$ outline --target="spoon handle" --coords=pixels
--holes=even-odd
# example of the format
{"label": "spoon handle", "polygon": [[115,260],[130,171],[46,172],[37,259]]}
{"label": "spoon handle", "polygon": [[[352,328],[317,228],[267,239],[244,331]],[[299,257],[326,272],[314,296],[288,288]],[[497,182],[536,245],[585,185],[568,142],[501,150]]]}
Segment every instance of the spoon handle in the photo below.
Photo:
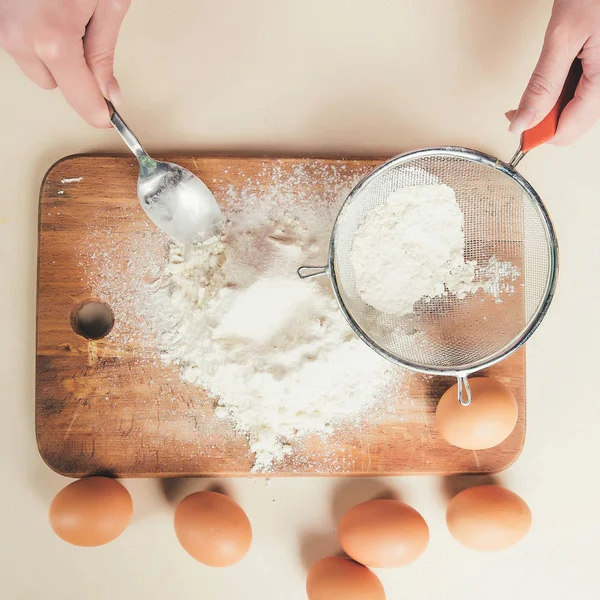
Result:
{"label": "spoon handle", "polygon": [[129,148],[139,161],[139,160],[148,155],[137,138],[120,116],[110,101],[106,100],[110,113],[110,119],[112,124]]}

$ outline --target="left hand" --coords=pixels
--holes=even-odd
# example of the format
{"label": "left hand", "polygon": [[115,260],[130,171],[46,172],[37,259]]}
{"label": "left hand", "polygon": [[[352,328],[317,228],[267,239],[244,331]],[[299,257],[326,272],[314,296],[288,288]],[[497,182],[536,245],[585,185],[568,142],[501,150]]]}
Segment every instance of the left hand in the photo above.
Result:
{"label": "left hand", "polygon": [[117,105],[120,97],[120,89],[113,73],[114,52],[120,27],[131,0],[0,0],[0,46],[10,54],[29,78],[45,90],[59,87],[67,101],[91,125],[97,127],[111,127],[105,97]]}

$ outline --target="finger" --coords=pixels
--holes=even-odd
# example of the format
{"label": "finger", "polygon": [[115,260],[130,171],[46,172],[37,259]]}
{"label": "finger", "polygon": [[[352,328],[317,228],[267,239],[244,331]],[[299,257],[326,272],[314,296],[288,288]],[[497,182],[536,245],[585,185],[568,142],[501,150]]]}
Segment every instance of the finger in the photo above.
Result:
{"label": "finger", "polygon": [[566,36],[554,29],[549,28],[539,60],[531,77],[509,128],[511,132],[520,135],[524,130],[535,126],[548,114],[558,99],[572,63],[585,41],[574,34]]}
{"label": "finger", "polygon": [[120,103],[120,88],[113,74],[114,54],[120,27],[130,5],[130,0],[99,0],[97,7],[87,27],[84,39],[84,51],[87,63],[105,97],[109,99],[116,105]]}
{"label": "finger", "polygon": [[33,56],[14,56],[15,60],[25,75],[36,84],[40,87],[47,90],[51,90],[56,88],[57,84],[52,75],[40,58]]}
{"label": "finger", "polygon": [[80,39],[62,40],[52,44],[47,44],[43,47],[38,49],[38,53],[51,73],[65,98],[78,113],[91,125],[95,127],[110,127],[108,108],[98,85],[84,58],[83,45]]}
{"label": "finger", "polygon": [[516,110],[510,110],[506,112],[505,115],[508,120],[508,121],[512,121],[516,112]]}
{"label": "finger", "polygon": [[583,74],[580,80],[573,98],[564,109],[560,118],[556,134],[550,143],[557,145],[568,145],[577,139],[595,123],[600,116],[600,64],[592,66],[589,62],[582,62],[583,68]]}

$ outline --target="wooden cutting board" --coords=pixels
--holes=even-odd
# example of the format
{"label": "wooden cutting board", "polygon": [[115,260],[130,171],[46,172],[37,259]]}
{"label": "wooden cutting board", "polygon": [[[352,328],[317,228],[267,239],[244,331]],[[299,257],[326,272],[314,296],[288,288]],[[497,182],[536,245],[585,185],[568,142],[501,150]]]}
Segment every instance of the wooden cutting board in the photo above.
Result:
{"label": "wooden cutting board", "polygon": [[[215,476],[249,475],[254,460],[244,436],[236,433],[228,422],[215,418],[213,401],[200,389],[181,380],[176,366],[163,365],[149,336],[147,315],[137,313],[129,298],[140,290],[148,266],[164,264],[166,257],[166,238],[148,222],[136,198],[137,165],[130,156],[75,156],[62,159],[48,171],[40,193],[36,410],[36,433],[40,454],[50,467],[61,474],[74,477],[101,473],[126,477]],[[398,400],[378,410],[377,420],[364,417],[351,428],[342,428],[326,440],[312,436],[294,446],[294,453],[268,475],[358,475],[487,473],[502,470],[515,461],[522,449],[525,432],[525,353],[521,351],[484,373],[503,381],[516,394],[520,416],[514,432],[500,446],[484,451],[466,451],[450,446],[438,434],[433,423],[436,402],[453,380],[407,374],[398,392]],[[352,183],[373,168],[378,161],[287,158],[189,157],[174,159],[201,177],[224,205],[244,188],[258,191],[271,185],[273,177],[288,181],[299,197],[315,202],[339,202]],[[91,299],[108,303],[114,315],[114,327],[107,336],[94,342],[74,332],[71,313]]]}

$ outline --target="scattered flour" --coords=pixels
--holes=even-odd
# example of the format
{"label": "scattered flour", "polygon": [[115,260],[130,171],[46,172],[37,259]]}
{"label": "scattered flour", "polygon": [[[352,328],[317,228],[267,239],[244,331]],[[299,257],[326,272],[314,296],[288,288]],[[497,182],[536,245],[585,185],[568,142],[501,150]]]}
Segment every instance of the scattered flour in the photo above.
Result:
{"label": "scattered flour", "polygon": [[[149,415],[147,427],[156,427],[158,444],[190,440],[190,426],[198,433],[197,447],[188,458],[217,456],[214,443],[221,443],[224,452],[238,452],[239,445],[227,431],[230,426],[249,438],[256,455],[255,471],[270,471],[280,458],[279,471],[312,473],[353,472],[356,468],[354,455],[343,444],[368,444],[379,419],[402,422],[417,409],[403,382],[404,375],[353,337],[334,302],[328,279],[300,282],[295,274],[298,265],[326,263],[331,229],[344,198],[360,178],[371,170],[310,159],[292,167],[284,160],[252,161],[246,171],[237,169],[234,185],[227,167],[209,183],[230,220],[223,238],[188,247],[171,244],[167,237],[128,205],[99,215],[89,226],[85,243],[77,248],[80,277],[89,294],[108,303],[117,317],[109,339],[110,354],[106,359],[100,357],[106,377],[106,411],[120,411],[119,394],[111,391],[121,386],[121,360],[133,361],[135,376],[148,383],[148,394],[136,395],[135,404]],[[207,390],[218,423],[206,418]],[[300,314],[285,311],[288,301]],[[242,320],[246,324],[237,333],[232,331]],[[247,323],[243,313],[253,313]]]}
{"label": "scattered flour", "polygon": [[362,412],[384,396],[393,377],[397,381],[398,371],[362,343],[351,331],[340,312],[327,281],[300,281],[296,274],[297,267],[326,253],[331,221],[323,214],[315,214],[314,207],[302,210],[284,202],[283,206],[257,202],[232,215],[223,236],[193,246],[171,245],[168,264],[161,280],[161,292],[155,295],[157,322],[154,326],[163,332],[159,344],[165,361],[180,365],[183,379],[205,389],[215,400],[217,417],[230,419],[237,430],[249,436],[250,449],[256,454],[254,471],[266,471],[292,451],[292,442],[306,434],[329,434],[339,423],[355,421]]}
{"label": "scattered flour", "polygon": [[514,283],[521,273],[519,268],[508,261],[500,261],[493,255],[489,260],[486,266],[477,268],[477,276],[482,283],[482,287],[485,291],[493,296],[496,302],[502,302],[502,293],[511,294],[515,292]]}
{"label": "scattered flour", "polygon": [[83,180],[83,177],[76,177],[72,178],[65,178],[61,179],[61,183],[66,184],[70,183],[74,183],[79,182]]}
{"label": "scattered flour", "polygon": [[410,186],[390,194],[386,202],[372,210],[358,227],[351,251],[351,259],[355,273],[359,295],[368,305],[388,314],[402,315],[411,313],[416,302],[423,298],[434,298],[447,292],[454,293],[460,298],[478,289],[480,285],[474,283],[476,262],[464,262],[465,240],[463,230],[463,216],[453,190],[445,184],[428,185]]}

